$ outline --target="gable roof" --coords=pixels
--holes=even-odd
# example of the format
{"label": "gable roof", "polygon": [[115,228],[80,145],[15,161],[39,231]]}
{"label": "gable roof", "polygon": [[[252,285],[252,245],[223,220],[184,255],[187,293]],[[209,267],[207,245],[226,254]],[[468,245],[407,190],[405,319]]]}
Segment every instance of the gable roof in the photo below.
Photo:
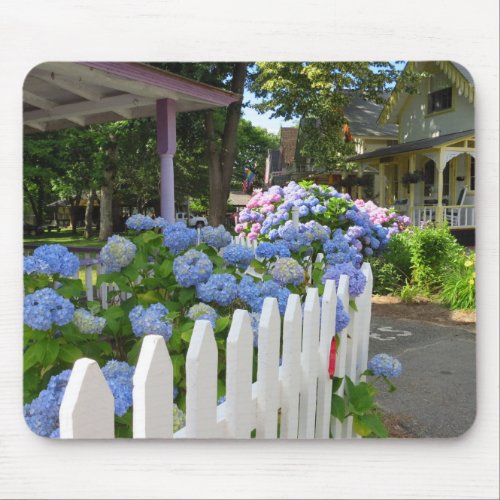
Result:
{"label": "gable roof", "polygon": [[384,106],[371,101],[366,100],[359,96],[355,96],[351,100],[344,108],[344,115],[348,122],[351,134],[358,136],[391,137],[397,138],[398,134],[398,125],[394,124],[379,125],[377,121],[380,114]]}
{"label": "gable roof", "polygon": [[[457,89],[459,94],[468,99],[470,103],[474,103],[474,85],[472,76],[466,68],[456,62],[446,61],[432,61],[450,80]],[[389,122],[395,123],[396,117],[406,100],[410,95],[403,90],[400,80],[394,88],[378,118],[378,124],[383,125]],[[402,72],[421,71],[423,67],[431,61],[419,61],[421,62],[409,61],[406,65]]]}

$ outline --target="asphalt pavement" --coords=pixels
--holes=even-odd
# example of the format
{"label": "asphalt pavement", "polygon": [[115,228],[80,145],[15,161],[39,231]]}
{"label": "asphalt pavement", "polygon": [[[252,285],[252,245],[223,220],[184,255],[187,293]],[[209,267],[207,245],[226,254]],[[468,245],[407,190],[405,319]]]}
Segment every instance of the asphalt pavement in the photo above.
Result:
{"label": "asphalt pavement", "polygon": [[476,410],[476,367],[475,334],[461,328],[442,326],[422,321],[399,319],[372,315],[370,342],[370,357],[382,351],[398,358],[404,367],[399,378],[393,380],[397,388],[396,392],[388,393],[385,384],[377,385],[380,389],[377,401],[380,408],[408,437],[457,437],[467,431],[474,422]]}

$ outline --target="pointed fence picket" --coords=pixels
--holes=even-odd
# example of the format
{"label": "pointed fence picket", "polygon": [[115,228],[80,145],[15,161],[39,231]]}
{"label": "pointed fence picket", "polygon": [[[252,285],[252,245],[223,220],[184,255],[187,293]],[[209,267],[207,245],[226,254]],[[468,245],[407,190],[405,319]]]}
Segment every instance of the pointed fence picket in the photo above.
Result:
{"label": "pointed fence picket", "polygon": [[[339,299],[349,311],[348,276],[341,276],[337,290],[334,281],[327,280],[321,302],[316,288],[308,288],[303,313],[299,295],[290,295],[283,321],[279,315],[277,299],[267,297],[264,302],[258,332],[257,373],[253,373],[253,337],[248,311],[235,311],[226,344],[226,400],[217,406],[218,351],[213,330],[209,320],[196,320],[186,359],[186,426],[173,435],[173,386],[172,363],[162,336],[149,335],[144,338],[133,381],[133,438],[250,438],[254,430],[256,438],[349,438],[356,437],[347,421],[343,423],[331,419],[330,413],[332,384],[328,371],[331,343],[335,333],[336,305]],[[60,409],[60,434],[62,438],[110,438],[114,436],[114,404],[112,395],[96,362],[85,358],[75,363]],[[368,263],[361,268],[367,279],[366,291],[356,299],[357,311],[350,310],[351,322],[339,335],[335,376],[341,377],[346,374],[357,382],[366,367],[368,353],[371,283],[371,270]],[[343,383],[335,394],[344,396]],[[282,340],[282,357],[280,361],[280,344]]]}

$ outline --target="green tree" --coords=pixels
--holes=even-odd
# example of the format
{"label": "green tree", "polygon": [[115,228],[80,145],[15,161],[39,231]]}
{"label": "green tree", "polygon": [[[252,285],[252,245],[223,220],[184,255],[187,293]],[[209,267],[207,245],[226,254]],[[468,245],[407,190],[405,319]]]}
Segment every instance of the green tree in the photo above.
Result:
{"label": "green tree", "polygon": [[238,126],[237,149],[237,155],[235,159],[234,172],[232,182],[232,188],[241,189],[242,181],[244,177],[244,171],[245,167],[250,167],[254,169],[256,176],[254,182],[254,186],[261,186],[263,182],[265,161],[269,150],[278,148],[279,144],[279,139],[277,135],[270,133],[264,128],[253,126],[251,122],[245,119],[241,119]]}
{"label": "green tree", "polygon": [[[270,111],[273,117],[286,120],[301,119],[300,155],[309,158],[316,164],[328,170],[334,170],[349,167],[344,160],[354,152],[354,145],[346,140],[342,130],[346,120],[342,110],[354,95],[379,103],[384,102],[384,97],[401,74],[391,62],[298,62],[294,63],[260,62],[255,65],[251,80],[250,88],[261,101],[255,108],[261,112]],[[405,76],[409,88],[415,80],[413,75]]]}

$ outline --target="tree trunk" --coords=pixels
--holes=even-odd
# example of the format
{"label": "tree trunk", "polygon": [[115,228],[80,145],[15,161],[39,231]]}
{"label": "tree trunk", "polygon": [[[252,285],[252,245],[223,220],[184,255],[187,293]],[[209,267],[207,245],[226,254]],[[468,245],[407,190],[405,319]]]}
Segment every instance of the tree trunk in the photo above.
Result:
{"label": "tree trunk", "polygon": [[87,204],[85,214],[85,223],[84,238],[89,240],[92,236],[93,232],[92,228],[93,222],[94,203],[97,197],[95,189],[92,189],[91,193],[88,199],[88,203]]}
{"label": "tree trunk", "polygon": [[117,140],[115,136],[112,136],[110,145],[107,152],[108,160],[103,173],[103,183],[101,187],[100,214],[100,223],[99,240],[105,240],[113,234],[113,212],[112,208],[113,190],[113,183],[116,171]]}
{"label": "tree trunk", "polygon": [[237,148],[236,144],[238,124],[240,120],[243,94],[247,70],[247,63],[235,63],[230,91],[241,95],[240,99],[228,106],[220,152],[217,147],[215,129],[212,110],[205,113],[205,123],[207,139],[207,151],[209,170],[209,222],[213,227],[224,223],[226,218],[227,202],[230,192],[230,188]]}

